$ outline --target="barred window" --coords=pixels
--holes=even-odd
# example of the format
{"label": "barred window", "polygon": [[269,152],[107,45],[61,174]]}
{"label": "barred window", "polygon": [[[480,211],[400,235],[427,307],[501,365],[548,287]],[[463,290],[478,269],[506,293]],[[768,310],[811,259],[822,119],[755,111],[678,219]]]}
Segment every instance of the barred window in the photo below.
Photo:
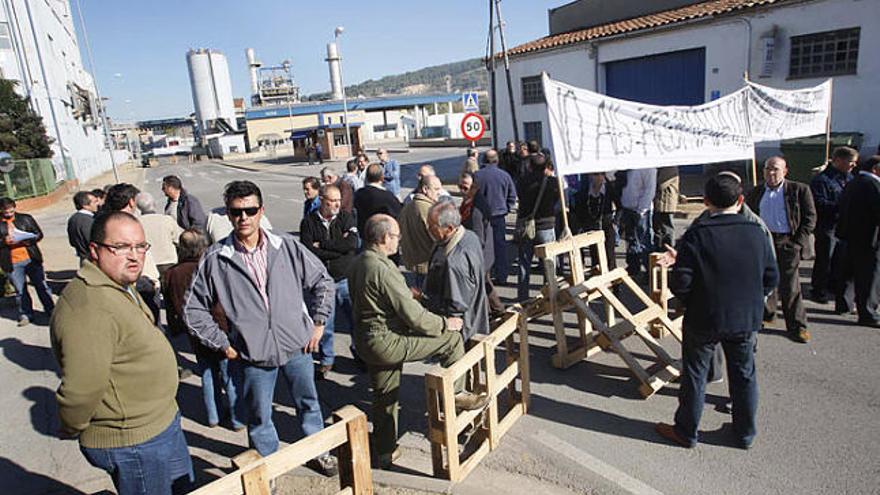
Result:
{"label": "barred window", "polygon": [[544,97],[541,76],[521,77],[522,104],[535,104],[544,103]]}
{"label": "barred window", "polygon": [[804,78],[850,74],[856,74],[859,45],[860,27],[791,37],[791,47],[789,71],[789,78]]}
{"label": "barred window", "polygon": [[542,121],[536,121],[532,122],[523,122],[524,130],[524,137],[525,141],[529,141],[533,140],[538,142],[539,146],[543,146],[542,139]]}

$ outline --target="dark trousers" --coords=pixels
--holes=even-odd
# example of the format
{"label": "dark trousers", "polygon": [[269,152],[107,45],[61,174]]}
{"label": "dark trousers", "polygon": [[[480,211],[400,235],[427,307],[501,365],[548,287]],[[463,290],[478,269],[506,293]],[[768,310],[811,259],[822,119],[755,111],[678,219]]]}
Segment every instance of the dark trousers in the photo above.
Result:
{"label": "dark trousers", "polygon": [[816,257],[814,262],[811,280],[812,291],[814,296],[820,296],[828,297],[832,291],[831,276],[832,278],[832,254],[837,244],[837,240],[833,233],[820,230],[816,230],[814,234],[815,236],[815,245]]}
{"label": "dark trousers", "polygon": [[835,311],[842,313],[849,313],[854,307],[855,303],[853,259],[849,254],[848,242],[838,239],[833,251],[831,261],[831,276],[829,282],[834,293],[835,301]]}
{"label": "dark trousers", "polygon": [[854,268],[855,303],[858,313],[859,322],[873,322],[880,321],[880,314],[878,310],[880,306],[880,261],[880,255],[877,250],[869,247],[867,249],[850,246],[849,252]]}
{"label": "dark trousers", "polygon": [[653,232],[654,236],[654,249],[661,252],[665,250],[665,245],[674,246],[674,234],[673,213],[669,212],[662,212],[654,211],[652,219]]}
{"label": "dark trousers", "polygon": [[771,319],[776,316],[777,302],[781,302],[783,314],[785,319],[787,331],[794,333],[807,327],[807,320],[802,298],[799,276],[799,269],[801,248],[792,242],[790,235],[778,234],[773,234],[773,241],[775,247],[780,278],[778,288],[771,293],[765,304],[765,316]]}
{"label": "dark trousers", "polygon": [[680,378],[679,405],[675,415],[675,427],[678,433],[692,444],[696,444],[698,440],[698,428],[705,401],[705,387],[716,347],[720,342],[727,365],[729,393],[733,403],[733,428],[739,442],[743,447],[751,445],[756,433],[756,415],[758,400],[758,388],[755,369],[754,353],[756,333],[752,332],[735,336],[704,340],[691,337],[685,332],[682,348],[682,374]]}
{"label": "dark trousers", "polygon": [[[597,219],[589,220],[581,227],[581,232],[585,232],[598,230],[602,230],[605,236],[604,248],[608,264],[609,270],[616,268],[615,247],[617,234],[614,222],[614,213],[609,213],[603,215]],[[589,248],[589,253],[592,265],[598,265],[599,253],[595,245]]]}

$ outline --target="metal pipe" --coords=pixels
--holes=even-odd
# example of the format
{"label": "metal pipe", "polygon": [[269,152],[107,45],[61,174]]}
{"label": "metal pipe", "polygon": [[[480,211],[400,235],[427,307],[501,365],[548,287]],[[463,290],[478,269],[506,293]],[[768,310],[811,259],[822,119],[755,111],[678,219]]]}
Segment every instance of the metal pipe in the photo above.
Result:
{"label": "metal pipe", "polygon": [[490,95],[491,115],[490,115],[492,131],[492,139],[493,147],[498,148],[497,104],[496,99],[496,75],[495,44],[494,21],[494,0],[489,0],[489,52],[488,69],[490,72]]}
{"label": "metal pipe", "polygon": [[497,13],[499,33],[500,33],[500,40],[504,61],[506,78],[513,128],[514,140],[518,142],[519,138],[518,128],[512,84],[510,73],[510,67],[504,34],[503,23],[500,6],[500,0],[495,0],[495,6]]}

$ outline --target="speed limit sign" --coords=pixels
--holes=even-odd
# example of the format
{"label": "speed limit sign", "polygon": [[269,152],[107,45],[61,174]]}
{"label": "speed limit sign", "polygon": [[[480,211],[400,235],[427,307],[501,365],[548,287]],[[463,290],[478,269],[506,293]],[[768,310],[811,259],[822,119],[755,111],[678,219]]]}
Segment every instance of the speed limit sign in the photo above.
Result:
{"label": "speed limit sign", "polygon": [[464,138],[470,141],[477,141],[484,135],[486,125],[482,116],[477,113],[467,113],[461,121],[461,130]]}

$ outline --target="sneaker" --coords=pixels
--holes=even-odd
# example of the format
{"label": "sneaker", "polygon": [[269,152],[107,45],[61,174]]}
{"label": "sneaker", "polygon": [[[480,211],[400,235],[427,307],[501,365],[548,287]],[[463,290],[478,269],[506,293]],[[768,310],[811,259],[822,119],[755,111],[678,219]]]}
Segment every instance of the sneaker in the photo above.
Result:
{"label": "sneaker", "polygon": [[791,338],[796,342],[802,343],[806,343],[811,340],[811,336],[809,332],[806,328],[802,328],[796,331],[791,332]]}
{"label": "sneaker", "polygon": [[476,410],[484,408],[488,403],[488,397],[484,394],[475,394],[465,391],[456,394],[454,398],[455,402],[455,406],[457,410],[464,411]]}
{"label": "sneaker", "polygon": [[30,319],[26,316],[21,316],[18,321],[18,327],[22,327],[26,326],[30,324]]}
{"label": "sneaker", "polygon": [[338,474],[338,466],[335,458],[328,454],[323,454],[323,455],[314,459],[308,463],[308,466],[327,477],[332,477]]}

